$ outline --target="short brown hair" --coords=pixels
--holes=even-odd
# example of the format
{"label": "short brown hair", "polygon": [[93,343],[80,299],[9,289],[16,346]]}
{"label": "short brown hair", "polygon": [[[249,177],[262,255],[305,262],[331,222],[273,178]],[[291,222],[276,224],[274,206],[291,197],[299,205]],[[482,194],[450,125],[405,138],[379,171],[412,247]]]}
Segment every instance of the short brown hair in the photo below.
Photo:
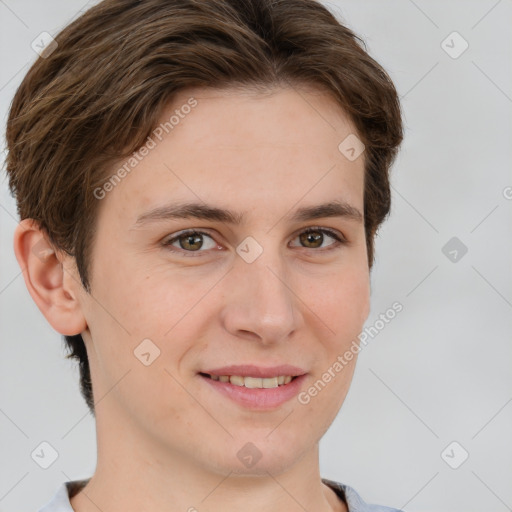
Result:
{"label": "short brown hair", "polygon": [[[231,86],[269,91],[276,86],[311,85],[328,91],[349,116],[365,146],[364,217],[369,269],[374,261],[373,242],[377,229],[390,211],[389,170],[403,136],[399,99],[393,83],[382,67],[368,55],[364,42],[316,0],[104,0],[79,17],[56,36],[57,47],[34,62],[15,94],[7,122],[7,168],[10,190],[16,198],[20,218],[35,218],[54,246],[75,258],[83,286],[89,292],[90,251],[93,243],[98,202],[92,191],[108,177],[111,164],[138,149],[155,128],[162,111],[177,92],[192,87],[219,87]],[[80,364],[81,392],[91,412],[95,414],[88,359],[82,336],[64,336],[70,353],[67,357],[76,358]]]}

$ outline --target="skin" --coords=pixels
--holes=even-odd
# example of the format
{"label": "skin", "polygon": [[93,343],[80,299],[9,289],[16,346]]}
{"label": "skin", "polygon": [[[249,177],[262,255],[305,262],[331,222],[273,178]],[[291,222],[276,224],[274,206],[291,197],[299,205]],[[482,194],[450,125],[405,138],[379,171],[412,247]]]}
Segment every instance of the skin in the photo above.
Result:
{"label": "skin", "polygon": [[[307,390],[347,350],[360,332],[369,313],[370,283],[363,221],[338,216],[294,223],[286,219],[296,208],[342,199],[363,213],[364,155],[351,162],[340,153],[337,145],[356,130],[334,100],[320,90],[281,88],[265,95],[230,89],[219,90],[191,89],[179,94],[161,117],[164,121],[192,95],[199,103],[99,204],[98,227],[92,253],[91,294],[82,289],[73,258],[52,249],[31,219],[23,220],[15,233],[15,251],[31,295],[51,325],[62,334],[82,334],[88,351],[95,399],[98,451],[97,470],[86,487],[70,500],[76,512],[205,511],[235,510],[254,511],[345,511],[347,506],[320,480],[318,443],[334,419],[346,397],[353,374],[356,357],[305,406],[295,397],[271,411],[251,411],[217,393],[197,372],[230,364],[274,365],[287,363],[302,367],[308,374],[301,390]],[[153,208],[178,201],[200,201],[246,214],[240,226],[191,218],[161,220],[134,227],[138,216]],[[193,228],[207,233],[198,252],[186,245],[186,237],[166,248],[162,242],[183,230]],[[263,248],[263,253],[250,265],[236,253],[236,247],[249,235]],[[306,227],[334,229],[348,241],[342,246],[327,234],[318,243],[299,236]],[[133,351],[147,337],[160,349],[160,356],[145,367]],[[249,441],[263,454],[257,464],[247,469],[236,454]],[[49,254],[41,258],[41,248],[49,249]]]}

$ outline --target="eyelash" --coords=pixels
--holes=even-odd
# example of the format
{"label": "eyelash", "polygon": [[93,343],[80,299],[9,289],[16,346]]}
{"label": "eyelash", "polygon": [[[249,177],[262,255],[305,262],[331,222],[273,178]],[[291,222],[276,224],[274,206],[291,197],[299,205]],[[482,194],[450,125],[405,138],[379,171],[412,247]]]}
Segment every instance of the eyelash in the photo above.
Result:
{"label": "eyelash", "polygon": [[[336,241],[326,248],[312,248],[302,247],[302,249],[311,250],[319,252],[327,252],[348,244],[347,240],[336,232],[327,228],[317,227],[308,227],[296,235],[295,239],[302,234],[315,233],[319,232],[327,235]],[[209,252],[206,250],[188,251],[184,249],[172,247],[172,244],[180,239],[180,238],[192,235],[205,235],[213,239],[213,237],[208,233],[196,230],[184,230],[175,236],[162,242],[162,245],[167,249],[174,253],[179,253],[187,257],[197,257],[200,253]]]}

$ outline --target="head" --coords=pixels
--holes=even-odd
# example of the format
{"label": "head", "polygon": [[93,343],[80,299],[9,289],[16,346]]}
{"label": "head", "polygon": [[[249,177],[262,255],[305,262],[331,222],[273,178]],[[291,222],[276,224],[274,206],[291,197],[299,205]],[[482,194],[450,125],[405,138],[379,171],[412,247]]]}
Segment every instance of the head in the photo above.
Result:
{"label": "head", "polygon": [[[355,339],[369,312],[369,275],[374,259],[374,236],[390,210],[389,170],[403,136],[397,93],[385,70],[365,52],[364,43],[316,0],[269,1],[105,0],[85,13],[55,37],[58,46],[33,64],[14,97],[7,124],[7,171],[22,223],[16,243],[20,261],[35,261],[33,277],[24,273],[30,292],[49,321],[64,336],[72,358],[79,360],[82,394],[93,415],[99,399],[129,370],[126,380],[105,398],[137,422],[149,417],[162,427],[171,416],[185,416],[194,403],[185,397],[174,404],[168,390],[183,383],[201,400],[210,396],[199,385],[200,372],[225,364],[291,362],[316,375]],[[317,438],[333,419],[346,394],[353,368],[346,368],[346,378],[339,378],[311,408],[324,416],[320,427],[308,427]],[[171,218],[168,206],[194,202],[244,215],[237,221],[210,209],[208,220]],[[326,214],[313,221],[290,219],[297,208],[344,201],[345,216]],[[143,339],[152,341],[145,348],[160,355],[147,367],[134,356]],[[347,241],[329,252],[337,239],[325,233],[300,234],[311,226],[327,226]],[[141,382],[152,383],[159,406],[145,405]],[[348,158],[340,144],[347,139],[365,150],[355,159]],[[177,239],[169,236],[189,228],[204,233]],[[256,258],[250,263],[242,255],[245,239]],[[331,392],[337,398],[329,410],[321,412]],[[248,428],[250,415],[239,420]],[[30,239],[21,233],[33,230]]]}

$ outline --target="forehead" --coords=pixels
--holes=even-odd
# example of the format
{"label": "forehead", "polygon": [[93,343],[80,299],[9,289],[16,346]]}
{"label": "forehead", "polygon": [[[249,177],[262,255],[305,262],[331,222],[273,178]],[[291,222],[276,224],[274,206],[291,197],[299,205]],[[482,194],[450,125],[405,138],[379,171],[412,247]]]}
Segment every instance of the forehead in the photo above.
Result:
{"label": "forehead", "polygon": [[[188,135],[188,142],[206,147],[217,146],[223,142],[235,146],[251,147],[260,143],[268,145],[272,140],[281,145],[299,143],[306,139],[313,144],[318,144],[317,135],[352,133],[356,131],[348,116],[331,94],[324,90],[305,85],[298,85],[293,87],[276,86],[267,90],[261,90],[227,87],[221,89],[207,88],[193,88],[179,92],[163,111],[160,118],[160,125],[170,120],[171,114],[187,110],[186,105],[195,100],[198,104],[187,114],[181,116],[182,136]],[[193,127],[196,137],[191,137],[192,133],[183,128],[188,118],[195,118],[196,122]],[[246,138],[248,143],[243,145]]]}
{"label": "forehead", "polygon": [[[136,164],[106,198],[120,214],[133,221],[145,208],[166,204],[171,200],[182,201],[199,200],[226,206],[230,203],[245,206],[244,211],[275,205],[267,213],[279,215],[279,204],[285,207],[302,200],[307,203],[324,202],[328,193],[330,200],[341,199],[362,208],[364,165],[363,155],[354,161],[348,160],[338,149],[340,142],[356,131],[349,119],[333,98],[325,92],[314,89],[279,88],[264,93],[250,90],[197,88],[182,91],[164,108],[158,123],[146,145],[150,150],[139,150]],[[126,160],[117,164],[119,168],[130,160]]]}

